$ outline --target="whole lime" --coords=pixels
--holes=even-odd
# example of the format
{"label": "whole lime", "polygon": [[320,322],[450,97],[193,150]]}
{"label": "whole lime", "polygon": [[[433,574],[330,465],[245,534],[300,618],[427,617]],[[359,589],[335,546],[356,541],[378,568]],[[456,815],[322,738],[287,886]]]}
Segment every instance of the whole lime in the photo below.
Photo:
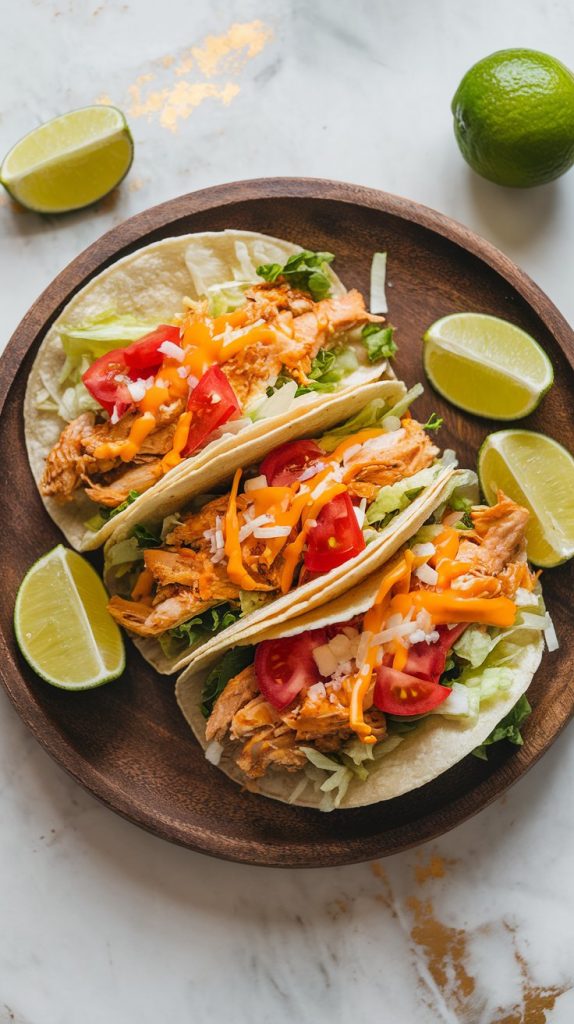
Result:
{"label": "whole lime", "polygon": [[527,49],[508,49],[496,52],[474,64],[462,79],[451,103],[456,140],[466,161],[480,175],[500,185],[519,187],[536,186],[557,178],[574,164],[574,75],[558,60],[544,53]]}

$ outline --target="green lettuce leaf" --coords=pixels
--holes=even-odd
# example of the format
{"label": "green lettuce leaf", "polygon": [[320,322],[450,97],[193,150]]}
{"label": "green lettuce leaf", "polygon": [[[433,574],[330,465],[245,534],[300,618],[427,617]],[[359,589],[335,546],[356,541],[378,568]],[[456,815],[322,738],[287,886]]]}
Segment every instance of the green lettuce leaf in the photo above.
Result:
{"label": "green lettuce leaf", "polygon": [[488,755],[487,747],[504,739],[518,746],[523,745],[523,739],[520,730],[524,722],[529,716],[532,710],[527,697],[523,694],[508,714],[496,725],[494,729],[484,742],[472,752],[478,758],[486,760]]}
{"label": "green lettuce leaf", "polygon": [[149,528],[142,524],[137,524],[132,531],[132,535],[137,541],[139,548],[156,548],[161,546],[162,544],[161,534],[150,530]]}
{"label": "green lettuce leaf", "polygon": [[366,349],[369,361],[373,363],[379,360],[393,358],[397,350],[397,346],[393,339],[394,327],[390,326],[383,326],[375,323],[365,325],[361,332],[361,339]]}
{"label": "green lettuce leaf", "polygon": [[423,391],[422,385],[417,384],[406,393],[395,405],[391,406],[383,399],[374,399],[365,406],[361,411],[339,426],[320,438],[321,447],[327,452],[333,451],[340,443],[342,439],[353,434],[365,429],[381,426],[386,417],[391,416],[399,418],[406,412],[410,405]]}
{"label": "green lettuce leaf", "polygon": [[431,485],[444,468],[440,461],[394,484],[382,487],[374,501],[370,506],[366,515],[366,522],[370,525],[383,522],[389,514],[403,510],[425,488]]}
{"label": "green lettuce leaf", "polygon": [[177,626],[170,629],[159,637],[160,643],[164,654],[168,657],[174,657],[199,643],[207,640],[235,623],[241,615],[241,611],[237,606],[226,603],[207,610],[201,614]]}
{"label": "green lettuce leaf", "polygon": [[308,376],[309,383],[298,386],[295,397],[314,391],[327,393],[336,390],[341,380],[355,371],[358,366],[358,359],[352,348],[339,347],[331,350],[320,350],[313,360]]}
{"label": "green lettuce leaf", "polygon": [[279,264],[267,264],[257,267],[257,275],[270,283],[280,279],[296,289],[309,292],[315,301],[319,301],[329,296],[332,285],[332,280],[326,267],[335,259],[333,254],[326,252],[313,252],[305,250],[292,255],[283,266]]}
{"label": "green lettuce leaf", "polygon": [[236,646],[225,653],[223,657],[214,667],[208,675],[203,686],[200,709],[206,720],[210,716],[217,698],[223,691],[230,680],[245,668],[253,662],[255,647],[244,647]]}

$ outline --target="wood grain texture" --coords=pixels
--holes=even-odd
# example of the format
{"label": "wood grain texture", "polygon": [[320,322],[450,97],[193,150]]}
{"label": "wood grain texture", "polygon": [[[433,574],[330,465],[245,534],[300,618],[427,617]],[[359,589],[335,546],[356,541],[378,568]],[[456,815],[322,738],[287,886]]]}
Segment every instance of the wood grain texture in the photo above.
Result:
{"label": "wood grain texture", "polygon": [[[563,644],[558,652],[546,656],[528,694],[535,709],[525,729],[522,749],[500,744],[485,763],[470,756],[434,782],[406,796],[368,808],[326,815],[265,800],[243,791],[207,763],[176,708],[171,679],[157,676],[129,644],[128,669],[119,681],[90,693],[65,694],[38,681],[18,654],[12,631],[13,604],[21,577],[34,560],[62,539],[44,511],[27,464],[23,433],[22,404],[28,371],[45,332],[77,289],[119,257],[160,238],[196,231],[242,228],[271,233],[309,247],[336,252],[336,268],[346,285],[368,292],[372,251],[388,251],[389,318],[397,327],[396,373],[410,384],[423,379],[420,336],[432,321],[454,311],[471,310],[502,316],[524,328],[541,342],[554,364],[556,383],[537,411],[522,423],[547,433],[574,449],[574,335],[558,311],[536,285],[496,249],[453,221],[405,199],[361,187],[313,179],[270,179],[229,184],[190,194],[148,210],[109,232],[72,262],[39,298],[16,330],[0,363],[0,563],[4,572],[0,600],[0,677],[19,714],[51,756],[111,809],[161,837],[216,856],[251,863],[281,866],[319,866],[349,863],[394,853],[443,833],[480,810],[518,779],[547,749],[571,716],[574,700],[574,648],[567,640],[571,623],[572,564],[544,573],[545,596]],[[435,411],[446,418],[439,442],[458,449],[461,465],[474,466],[477,449],[487,433],[502,425],[458,413],[428,388],[416,407],[419,418]]]}

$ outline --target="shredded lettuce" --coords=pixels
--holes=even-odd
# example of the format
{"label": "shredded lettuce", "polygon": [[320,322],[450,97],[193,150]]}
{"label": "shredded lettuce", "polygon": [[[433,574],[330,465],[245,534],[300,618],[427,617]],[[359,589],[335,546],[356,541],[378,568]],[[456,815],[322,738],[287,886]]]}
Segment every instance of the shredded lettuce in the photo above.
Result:
{"label": "shredded lettuce", "polygon": [[460,658],[468,662],[474,668],[479,666],[483,663],[495,644],[497,639],[489,633],[484,626],[478,625],[470,625],[455,644],[453,648],[456,655]]}
{"label": "shredded lettuce", "polygon": [[304,779],[300,781],[289,799],[291,803],[299,796],[309,781],[324,795],[319,805],[320,810],[329,811],[339,807],[354,777],[361,782],[365,782],[373,765],[396,748],[403,741],[401,736],[391,736],[371,747],[356,738],[349,740],[339,753],[329,757],[312,747],[300,747],[312,767],[306,769]]}
{"label": "shredded lettuce", "polygon": [[238,280],[236,281],[227,281],[220,284],[215,284],[210,286],[206,289],[207,293],[209,313],[212,317],[217,317],[234,311],[240,307],[245,303],[245,289],[254,283],[253,279],[249,281]]}
{"label": "shredded lettuce", "polygon": [[320,252],[316,253],[304,250],[289,257],[287,261],[283,266],[277,263],[260,265],[257,269],[257,275],[269,282],[275,282],[279,277],[294,288],[309,292],[315,301],[319,301],[329,296],[332,285],[332,280],[327,267],[334,260],[334,255],[327,252]]}
{"label": "shredded lettuce", "polygon": [[230,603],[226,603],[207,610],[201,614],[177,626],[170,629],[158,638],[163,652],[166,657],[172,658],[219,633],[235,623],[241,615],[240,609]]}
{"label": "shredded lettuce", "polygon": [[369,361],[372,363],[384,359],[389,359],[393,358],[397,350],[397,346],[393,339],[394,329],[391,325],[383,326],[379,324],[372,323],[364,326],[361,332],[361,339],[365,347]]}
{"label": "shredded lettuce", "polygon": [[124,539],[113,545],[106,559],[108,565],[114,567],[143,560],[143,550],[140,546],[136,537],[130,537]]}
{"label": "shredded lettuce", "polygon": [[223,691],[230,680],[254,661],[254,648],[236,646],[226,652],[209,673],[203,687],[200,709],[206,720],[211,715],[215,703],[218,697]]}
{"label": "shredded lettuce", "polygon": [[295,397],[314,391],[327,393],[335,390],[340,382],[358,368],[358,360],[356,354],[352,348],[341,346],[332,350],[321,349],[314,358],[308,375],[309,383],[298,387]]}
{"label": "shredded lettuce", "polygon": [[423,391],[422,385],[417,384],[406,393],[395,405],[391,406],[383,399],[374,399],[370,402],[357,414],[319,439],[321,446],[327,453],[335,450],[343,438],[368,428],[380,427],[385,419],[389,416],[400,418],[406,412],[410,405]]}
{"label": "shredded lettuce", "polygon": [[384,525],[388,515],[393,514],[407,507],[410,502],[425,488],[429,487],[444,469],[443,461],[439,461],[424,469],[391,485],[386,485],[380,489],[376,498],[369,508],[366,515],[366,521],[370,526],[376,523]]}
{"label": "shredded lettuce", "polygon": [[487,747],[504,739],[518,746],[523,745],[523,739],[520,730],[522,725],[531,713],[532,709],[527,697],[523,694],[511,710],[495,727],[485,741],[471,752],[478,758],[487,760]]}

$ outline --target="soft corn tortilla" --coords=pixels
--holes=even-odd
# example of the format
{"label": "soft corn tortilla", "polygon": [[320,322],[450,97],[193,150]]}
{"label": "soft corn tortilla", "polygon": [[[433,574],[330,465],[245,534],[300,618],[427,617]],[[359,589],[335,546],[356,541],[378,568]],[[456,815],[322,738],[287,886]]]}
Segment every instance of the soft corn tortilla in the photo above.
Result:
{"label": "soft corn tortilla", "polygon": [[[278,624],[317,607],[344,594],[390,558],[406,539],[418,530],[442,500],[448,481],[457,475],[452,469],[439,468],[436,480],[404,510],[355,558],[324,575],[308,582],[240,619],[233,625],[201,646],[201,650],[219,649],[222,644],[251,632],[266,629],[271,623]],[[183,508],[194,494],[207,492],[214,483],[230,482],[232,466],[224,474],[212,465],[199,470],[158,493],[144,505],[143,501],[129,509],[119,529],[106,544],[104,578],[110,594],[119,591],[110,562],[110,555],[114,545],[129,536],[136,523],[156,528],[165,517]],[[199,647],[194,648],[176,658],[166,658],[158,639],[131,636],[143,656],[163,675],[180,671],[195,657]],[[276,429],[276,438],[269,435],[252,441],[242,451],[245,466],[258,461],[266,451],[291,439],[300,425],[299,421]],[[350,403],[381,396],[388,389],[397,385],[390,382],[379,382],[362,388],[358,394],[345,399],[349,416]],[[324,409],[316,412],[326,426]],[[142,518],[144,508],[149,514]],[[333,410],[328,407],[329,417]]]}
{"label": "soft corn tortilla", "polygon": [[[196,300],[212,285],[245,278],[245,264],[282,263],[302,247],[283,240],[248,231],[226,230],[173,237],[151,244],[121,259],[92,280],[74,296],[49,330],[40,347],[29,377],[24,404],[25,434],[29,460],[35,480],[39,483],[47,454],[58,440],[65,423],[56,413],[38,410],[35,403],[38,393],[49,380],[52,391],[63,392],[58,382],[65,358],[61,343],[62,327],[79,327],[108,311],[118,315],[131,315],[153,324],[169,321],[182,312],[182,300],[186,296]],[[243,444],[306,412],[310,408],[325,408],[336,396],[313,393],[297,399],[287,413],[257,421],[240,433],[223,435],[158,482],[153,489],[156,494],[170,482],[166,479],[183,475],[226,452],[239,464],[238,451]],[[101,546],[121,521],[124,513],[120,513],[95,533],[83,525],[96,511],[96,505],[79,489],[72,501],[62,504],[52,498],[42,498],[48,513],[61,529],[69,543],[78,550],[90,550]],[[369,366],[359,344],[357,351],[364,361],[347,379],[339,394],[347,394],[359,384],[379,379],[396,379],[387,362]],[[332,293],[339,296],[347,290],[329,267],[333,283]]]}
{"label": "soft corn tortilla", "polygon": [[[423,786],[451,768],[484,742],[496,726],[511,710],[530,684],[542,657],[544,641],[539,631],[524,629],[521,633],[523,646],[512,663],[513,682],[505,696],[494,700],[480,711],[477,721],[471,726],[435,715],[424,720],[416,731],[406,736],[399,746],[370,767],[366,782],[353,781],[341,802],[340,809],[365,806],[397,797]],[[289,621],[287,625],[276,623],[270,627],[247,630],[217,645],[212,643],[197,655],[176,681],[176,697],[181,711],[204,750],[207,746],[205,736],[206,722],[200,710],[202,689],[208,672],[230,646],[246,646],[279,637],[290,636],[352,618],[367,611],[373,604],[380,582],[380,574],[376,573],[336,600]],[[299,806],[318,808],[323,794],[309,784],[296,800],[290,800],[301,774],[272,771],[259,780],[248,780],[234,762],[232,744],[226,741],[218,768],[251,792]],[[405,531],[397,548],[417,531],[410,529]]]}

